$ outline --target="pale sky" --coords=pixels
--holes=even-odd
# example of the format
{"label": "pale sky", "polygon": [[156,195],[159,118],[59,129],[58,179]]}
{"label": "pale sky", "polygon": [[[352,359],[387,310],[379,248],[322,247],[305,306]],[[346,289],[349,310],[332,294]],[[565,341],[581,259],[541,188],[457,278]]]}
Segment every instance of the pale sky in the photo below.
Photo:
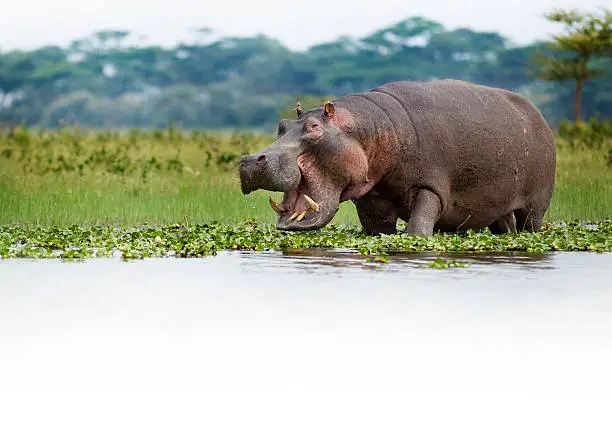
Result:
{"label": "pale sky", "polygon": [[179,42],[193,41],[192,28],[210,27],[220,36],[249,36],[261,33],[280,40],[291,49],[304,49],[314,44],[334,39],[341,35],[361,37],[406,18],[417,15],[440,22],[447,28],[468,27],[482,31],[497,31],[517,44],[524,44],[558,31],[559,27],[547,22],[541,15],[555,8],[573,8],[594,11],[599,7],[612,7],[612,0],[381,0],[369,1],[347,0],[128,0],[2,0],[0,11],[0,50],[4,51],[17,48],[31,48],[52,44],[66,45],[69,41],[87,36],[96,30],[109,29],[129,30],[136,36],[144,35],[148,38],[143,42],[172,46]]}

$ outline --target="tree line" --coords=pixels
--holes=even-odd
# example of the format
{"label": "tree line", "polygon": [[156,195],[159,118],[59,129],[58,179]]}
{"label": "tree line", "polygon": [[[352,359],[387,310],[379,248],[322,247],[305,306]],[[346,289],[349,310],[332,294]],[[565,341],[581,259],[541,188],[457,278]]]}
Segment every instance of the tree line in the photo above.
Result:
{"label": "tree line", "polygon": [[[518,47],[497,32],[479,32],[465,28],[448,30],[439,23],[422,17],[412,17],[361,38],[344,37],[300,51],[292,51],[277,40],[263,36],[214,38],[195,43],[181,43],[172,48],[127,45],[129,32],[118,30],[99,31],[88,37],[74,41],[66,47],[50,46],[28,51],[0,52],[0,123],[55,127],[63,123],[100,127],[128,128],[135,127],[164,127],[170,123],[188,128],[241,127],[267,128],[275,124],[280,116],[287,116],[298,99],[306,109],[328,98],[366,90],[386,82],[398,80],[424,81],[441,78],[453,78],[514,90],[533,100],[551,123],[572,118],[610,118],[612,110],[611,14],[606,9],[600,14],[582,14],[575,11],[554,11],[545,18],[565,24],[565,31],[551,40]],[[211,30],[204,28],[197,31],[200,36],[210,36]]]}

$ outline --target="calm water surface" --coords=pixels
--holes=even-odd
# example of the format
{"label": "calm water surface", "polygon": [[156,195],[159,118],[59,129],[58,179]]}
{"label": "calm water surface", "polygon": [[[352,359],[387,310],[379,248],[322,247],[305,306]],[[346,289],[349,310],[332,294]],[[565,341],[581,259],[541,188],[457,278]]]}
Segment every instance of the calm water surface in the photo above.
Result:
{"label": "calm water surface", "polygon": [[384,265],[346,251],[305,251],[253,253],[228,252],[204,259],[155,259],[126,262],[115,259],[66,262],[51,260],[0,260],[0,436],[43,435],[83,436],[220,435],[339,436],[440,435],[577,436],[612,435],[612,254],[562,253],[536,255],[456,256],[471,267],[440,270],[423,268],[435,255],[394,256]]}

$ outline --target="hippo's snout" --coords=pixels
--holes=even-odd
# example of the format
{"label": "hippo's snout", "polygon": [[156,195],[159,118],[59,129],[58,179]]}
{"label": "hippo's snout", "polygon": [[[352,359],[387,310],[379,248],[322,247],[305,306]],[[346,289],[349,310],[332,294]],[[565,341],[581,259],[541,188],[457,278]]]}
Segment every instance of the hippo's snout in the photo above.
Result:
{"label": "hippo's snout", "polygon": [[249,169],[253,167],[255,165],[259,163],[260,165],[266,161],[266,155],[262,153],[258,153],[256,154],[243,156],[241,159],[240,163],[240,167],[242,168]]}
{"label": "hippo's snout", "polygon": [[296,159],[279,153],[275,153],[271,151],[265,151],[259,153],[243,156],[239,164],[239,172],[241,183],[241,189],[244,195],[259,189],[284,192],[293,188],[299,183],[300,173],[296,163]]}
{"label": "hippo's snout", "polygon": [[261,181],[267,172],[266,165],[267,162],[266,155],[262,153],[258,153],[256,154],[243,156],[239,164],[239,172],[241,184],[241,190],[245,195],[259,188],[257,181]]}

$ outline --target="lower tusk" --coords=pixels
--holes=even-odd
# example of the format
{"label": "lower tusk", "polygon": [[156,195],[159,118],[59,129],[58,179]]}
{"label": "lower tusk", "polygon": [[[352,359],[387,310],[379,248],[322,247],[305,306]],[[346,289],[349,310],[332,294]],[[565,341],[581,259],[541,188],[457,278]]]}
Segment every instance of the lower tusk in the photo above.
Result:
{"label": "lower tusk", "polygon": [[288,221],[293,221],[297,216],[298,218],[299,213],[298,212],[294,212],[289,218]]}
{"label": "lower tusk", "polygon": [[269,201],[270,205],[274,211],[278,214],[280,214],[287,211],[286,210],[286,209],[273,200],[270,196],[269,199]]}
{"label": "lower tusk", "polygon": [[296,221],[299,222],[303,220],[307,212],[307,210],[303,211],[303,212],[298,215],[300,216],[298,216]]}
{"label": "lower tusk", "polygon": [[303,196],[306,202],[310,208],[316,212],[318,212],[320,211],[320,207],[313,199],[308,196],[304,194]]}

